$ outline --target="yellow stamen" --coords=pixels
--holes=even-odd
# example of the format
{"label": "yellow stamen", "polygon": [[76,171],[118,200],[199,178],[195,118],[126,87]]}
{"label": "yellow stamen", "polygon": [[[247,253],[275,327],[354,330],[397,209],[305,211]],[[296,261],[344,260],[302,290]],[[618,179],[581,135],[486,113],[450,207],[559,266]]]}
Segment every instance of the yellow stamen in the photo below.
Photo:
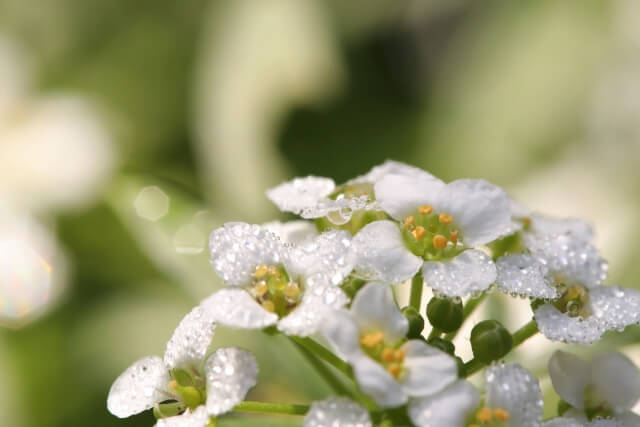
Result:
{"label": "yellow stamen", "polygon": [[423,205],[418,208],[419,213],[422,215],[427,215],[432,213],[432,206],[430,205]]}
{"label": "yellow stamen", "polygon": [[499,420],[504,421],[508,421],[510,417],[510,413],[507,411],[501,408],[496,408],[498,409],[494,409],[494,416]]}
{"label": "yellow stamen", "polygon": [[378,332],[374,332],[363,335],[360,340],[361,345],[368,348],[374,348],[383,342],[384,338],[383,332],[379,331]]}
{"label": "yellow stamen", "polygon": [[268,272],[269,270],[267,266],[265,265],[261,265],[257,267],[253,275],[257,278],[261,278],[265,276]]}
{"label": "yellow stamen", "polygon": [[274,266],[269,266],[268,270],[270,274],[276,277],[280,277],[280,271]]}
{"label": "yellow stamen", "polygon": [[168,384],[168,389],[172,391],[175,391],[177,389],[178,385],[177,381],[175,380],[171,380]]}
{"label": "yellow stamen", "polygon": [[439,216],[439,222],[446,225],[451,224],[451,223],[453,220],[452,216],[448,214],[444,213],[441,213]]}
{"label": "yellow stamen", "polygon": [[393,355],[395,361],[397,362],[401,362],[404,360],[405,356],[405,351],[401,349],[396,349]]}
{"label": "yellow stamen", "polygon": [[418,240],[422,239],[425,236],[426,232],[425,228],[421,226],[416,226],[411,232],[415,239]]}
{"label": "yellow stamen", "polygon": [[404,222],[404,226],[405,230],[407,228],[415,223],[415,219],[413,216],[409,216],[405,218]]}
{"label": "yellow stamen", "polygon": [[383,362],[388,363],[393,362],[395,359],[395,351],[390,347],[386,347],[382,350],[381,354],[381,358]]}
{"label": "yellow stamen", "polygon": [[289,282],[285,288],[284,290],[284,294],[288,297],[294,299],[298,297],[300,293],[300,289],[297,284],[297,283],[293,282]]}
{"label": "yellow stamen", "polygon": [[268,289],[267,283],[264,281],[260,281],[259,283],[255,285],[253,289],[255,294],[257,297],[261,297],[265,295],[267,293]]}
{"label": "yellow stamen", "polygon": [[447,243],[447,239],[445,236],[438,234],[433,237],[433,246],[437,249],[443,249],[446,247]]}
{"label": "yellow stamen", "polygon": [[476,415],[476,419],[481,423],[487,423],[491,422],[492,418],[492,411],[487,408],[483,408],[478,411]]}
{"label": "yellow stamen", "polygon": [[391,363],[387,368],[387,370],[392,376],[397,378],[401,373],[402,371],[402,365],[397,363]]}
{"label": "yellow stamen", "polygon": [[458,237],[458,231],[456,230],[450,232],[449,240],[453,243],[457,243]]}
{"label": "yellow stamen", "polygon": [[268,300],[264,301],[263,301],[261,305],[266,310],[273,313],[275,312],[275,305],[272,301]]}

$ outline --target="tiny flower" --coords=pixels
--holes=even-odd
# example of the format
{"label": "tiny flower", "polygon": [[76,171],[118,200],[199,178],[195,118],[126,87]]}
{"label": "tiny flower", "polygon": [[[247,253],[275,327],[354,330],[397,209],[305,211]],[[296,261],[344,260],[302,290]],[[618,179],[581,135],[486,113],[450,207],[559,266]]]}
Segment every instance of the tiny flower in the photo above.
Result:
{"label": "tiny flower", "polygon": [[339,397],[331,397],[324,400],[313,402],[309,411],[304,418],[303,427],[371,427],[372,423],[368,411],[360,405],[347,398]]}
{"label": "tiny flower", "polygon": [[549,362],[549,373],[554,388],[561,397],[575,409],[567,410],[569,418],[584,419],[586,414],[591,419],[598,417],[614,419],[623,425],[631,427],[640,425],[640,416],[630,411],[640,398],[640,371],[627,357],[620,353],[614,352],[606,353],[596,356],[591,362],[587,362],[569,353],[556,350]]}
{"label": "tiny flower", "polygon": [[210,240],[211,262],[217,273],[225,280],[227,287],[214,293],[201,304],[212,313],[217,322],[232,327],[254,329],[277,325],[279,330],[292,335],[305,336],[315,332],[329,309],[343,307],[348,299],[339,286],[351,271],[353,263],[350,234],[344,231],[330,231],[308,239],[298,245],[286,245],[274,234],[259,226],[242,223],[228,223],[212,233]]}
{"label": "tiny flower", "polygon": [[446,184],[432,177],[392,175],[387,175],[375,184],[375,194],[380,207],[400,224],[386,220],[372,222],[361,229],[354,238],[354,245],[358,254],[357,272],[369,279],[395,283],[409,279],[421,269],[425,283],[440,293],[450,297],[462,297],[487,289],[496,277],[495,265],[485,253],[474,248],[484,245],[503,235],[510,225],[509,199],[503,190],[482,180],[459,180]]}
{"label": "tiny flower", "polygon": [[436,395],[413,399],[409,404],[409,414],[414,424],[419,427],[469,427],[473,426],[494,427],[538,427],[542,416],[542,396],[538,381],[532,374],[518,364],[498,364],[490,367],[485,371],[486,395],[481,406],[479,392],[466,380],[458,380]]}
{"label": "tiny flower", "polygon": [[[229,411],[238,403],[242,401],[247,392],[255,385],[257,376],[257,364],[252,354],[239,348],[221,348],[209,356],[208,351],[214,332],[215,324],[210,314],[198,306],[185,316],[169,341],[163,358],[156,356],[145,357],[135,362],[118,377],[111,387],[107,401],[108,410],[117,417],[124,418],[155,407],[158,414],[170,416],[159,421],[157,426],[184,426],[203,427],[208,424],[210,416],[216,416]],[[160,404],[170,399],[177,403]],[[183,411],[182,415],[175,415]]]}
{"label": "tiny flower", "polygon": [[389,286],[373,282],[367,284],[357,293],[349,310],[337,310],[325,320],[323,333],[333,348],[352,365],[357,383],[364,392],[373,398],[376,403],[382,407],[395,407],[405,404],[409,398],[431,395],[440,391],[457,379],[457,364],[454,358],[442,351],[419,340],[405,340],[409,325],[407,320],[395,303]]}

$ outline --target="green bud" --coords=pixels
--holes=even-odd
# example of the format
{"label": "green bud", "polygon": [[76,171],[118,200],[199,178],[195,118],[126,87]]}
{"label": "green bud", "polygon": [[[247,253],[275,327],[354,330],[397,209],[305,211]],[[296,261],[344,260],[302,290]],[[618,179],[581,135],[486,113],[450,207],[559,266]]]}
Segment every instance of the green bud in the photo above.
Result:
{"label": "green bud", "polygon": [[409,329],[407,334],[407,338],[412,339],[419,338],[424,328],[424,320],[417,310],[414,307],[408,306],[402,309],[403,314],[407,319],[409,323]]}
{"label": "green bud", "polygon": [[366,282],[365,280],[359,279],[352,276],[349,276],[344,282],[341,286],[342,289],[349,298],[353,299],[358,291]]}
{"label": "green bud", "polygon": [[190,408],[194,408],[198,406],[202,403],[202,396],[199,390],[192,386],[185,387],[178,387],[177,392],[181,398],[184,403]]}
{"label": "green bud", "polygon": [[451,341],[438,337],[433,337],[426,340],[427,344],[431,345],[453,356],[455,352],[455,345]]}
{"label": "green bud", "polygon": [[513,341],[511,334],[503,327],[501,323],[495,320],[486,320],[477,324],[473,329],[471,333],[471,344],[474,356],[478,360],[486,364],[499,359],[508,354],[512,347]]}
{"label": "green bud", "polygon": [[463,321],[463,307],[461,302],[446,298],[441,298],[433,297],[429,302],[427,306],[426,313],[430,323],[437,329],[444,332],[452,332],[458,330]]}
{"label": "green bud", "polygon": [[455,355],[455,359],[457,364],[457,369],[458,377],[463,378],[465,377],[466,371],[464,362],[460,357],[456,356]]}

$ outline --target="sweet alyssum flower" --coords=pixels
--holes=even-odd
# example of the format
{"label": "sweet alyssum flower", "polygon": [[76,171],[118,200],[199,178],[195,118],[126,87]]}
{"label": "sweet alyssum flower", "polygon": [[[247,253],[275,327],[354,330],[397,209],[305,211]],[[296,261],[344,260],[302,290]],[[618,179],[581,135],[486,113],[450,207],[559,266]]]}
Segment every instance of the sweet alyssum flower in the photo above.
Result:
{"label": "sweet alyssum flower", "polygon": [[334,349],[352,365],[357,383],[364,392],[373,398],[378,405],[386,408],[404,405],[410,397],[427,396],[440,391],[457,379],[458,371],[456,360],[448,354],[420,340],[405,340],[409,325],[407,320],[394,302],[390,287],[384,284],[371,282],[365,285],[356,295],[349,310],[337,310],[326,319],[322,332]]}
{"label": "sweet alyssum flower", "polygon": [[482,251],[473,248],[489,243],[508,231],[511,223],[509,200],[505,192],[499,188],[482,180],[458,180],[447,184],[433,177],[397,175],[385,175],[374,187],[376,198],[381,208],[398,222],[386,220],[372,222],[361,229],[354,238],[354,246],[358,255],[357,272],[368,278],[396,284],[412,277],[421,269],[425,283],[440,293],[450,297],[463,297],[488,288],[495,280],[496,270],[491,258]]}
{"label": "sweet alyssum flower", "polygon": [[436,395],[413,399],[409,404],[409,414],[414,424],[419,427],[538,427],[542,418],[543,400],[538,380],[528,371],[518,364],[499,364],[490,366],[485,372],[486,394],[482,404],[479,392],[466,380],[458,380]]}
{"label": "sweet alyssum flower", "polygon": [[202,302],[202,306],[212,313],[218,323],[233,327],[254,329],[277,325],[278,329],[287,334],[305,336],[316,332],[324,315],[329,309],[343,307],[347,302],[347,297],[338,286],[351,271],[355,259],[351,250],[351,236],[345,231],[328,231],[295,246],[284,244],[278,236],[259,226],[236,222],[226,224],[212,233],[210,240],[211,261],[215,270],[227,284],[226,288],[218,291]]}
{"label": "sweet alyssum flower", "polygon": [[360,405],[347,398],[341,397],[330,397],[324,400],[313,402],[309,411],[304,418],[303,427],[371,427],[372,423],[368,411]]}
{"label": "sweet alyssum flower", "polygon": [[[216,416],[229,411],[244,399],[247,392],[255,385],[257,376],[257,364],[253,355],[248,351],[237,348],[222,348],[209,355],[208,350],[214,334],[215,326],[213,318],[199,305],[184,317],[169,341],[163,358],[156,356],[145,357],[135,362],[116,379],[110,390],[107,402],[108,410],[113,414],[122,418],[153,408],[158,416],[167,418],[159,420],[158,426],[182,426],[204,427],[209,423],[210,416]],[[167,401],[175,401],[172,403],[162,403]]]}
{"label": "sweet alyssum flower", "polygon": [[584,422],[597,417],[606,418],[612,418],[622,425],[631,427],[640,425],[640,416],[631,412],[631,408],[640,400],[640,373],[635,365],[623,354],[616,352],[605,353],[597,356],[590,362],[566,352],[556,351],[550,359],[548,369],[554,389],[573,408],[564,413],[564,417]]}
{"label": "sweet alyssum flower", "polygon": [[534,310],[534,316],[541,332],[551,340],[573,343],[588,343],[597,340],[605,331],[614,329],[621,330],[627,326],[640,321],[640,291],[614,286],[605,286],[601,285],[607,274],[608,266],[595,247],[586,241],[572,234],[529,236],[526,240],[531,253],[507,255],[497,261],[498,274],[496,284],[504,292],[549,300]]}

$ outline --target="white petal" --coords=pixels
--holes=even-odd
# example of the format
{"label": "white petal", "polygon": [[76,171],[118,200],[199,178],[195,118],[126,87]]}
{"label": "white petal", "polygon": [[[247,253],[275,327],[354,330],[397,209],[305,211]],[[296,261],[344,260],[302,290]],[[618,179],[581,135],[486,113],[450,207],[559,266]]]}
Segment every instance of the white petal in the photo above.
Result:
{"label": "white petal", "polygon": [[534,310],[534,316],[540,331],[549,339],[553,341],[559,341],[574,344],[586,344],[591,343],[599,339],[602,335],[604,331],[601,323],[594,315],[584,319],[577,317],[571,317],[562,313],[550,304],[545,304]]}
{"label": "white petal", "polygon": [[404,360],[404,364],[407,369],[406,376],[401,380],[401,385],[406,394],[413,397],[426,396],[436,393],[448,386],[458,379],[458,368],[456,360],[450,355],[436,348],[431,346],[420,340],[411,340],[403,345],[406,355]]}
{"label": "white petal", "polygon": [[625,412],[615,414],[615,419],[618,423],[619,427],[635,427],[640,426],[640,415],[630,411],[623,411]]}
{"label": "white petal", "polygon": [[215,325],[212,315],[201,307],[197,306],[183,318],[168,342],[164,356],[164,363],[170,369],[189,364],[198,368],[203,360],[214,335]]}
{"label": "white petal", "polygon": [[120,418],[128,417],[151,408],[157,403],[167,400],[171,395],[165,391],[171,378],[162,358],[155,356],[150,356],[136,361],[117,378],[110,389],[107,401],[107,408],[114,415]]}
{"label": "white petal", "polygon": [[428,261],[424,263],[422,271],[425,284],[437,291],[449,297],[463,297],[471,295],[472,293],[486,290],[496,279],[497,274],[495,265],[489,256],[481,251],[472,249],[463,252],[451,260],[441,261]]}
{"label": "white petal", "polygon": [[385,176],[373,186],[376,199],[382,209],[391,216],[400,221],[415,210],[422,205],[433,205],[445,187],[445,183],[434,177],[420,176],[411,176],[390,174]]}
{"label": "white petal", "polygon": [[355,236],[353,240],[353,247],[357,257],[355,270],[357,274],[370,280],[378,280],[390,283],[399,283],[412,277],[418,272],[424,260],[409,251],[405,246],[399,226],[393,222],[384,220],[372,222],[361,229]]}
{"label": "white petal", "polygon": [[597,419],[584,426],[587,427],[637,427],[638,424],[627,424],[620,420],[614,419]]}
{"label": "white petal", "polygon": [[591,380],[591,368],[589,363],[572,354],[561,351],[556,351],[549,360],[548,367],[549,375],[555,390],[561,398],[576,408],[582,409],[584,406],[584,393],[587,386]]}
{"label": "white petal", "polygon": [[526,244],[533,254],[541,259],[552,272],[558,272],[570,279],[588,287],[598,286],[607,276],[608,266],[595,247],[586,241],[568,234],[554,236],[530,235],[525,236]]}
{"label": "white petal", "polygon": [[394,299],[390,286],[386,284],[371,282],[361,288],[356,295],[351,306],[351,312],[355,318],[361,333],[383,331],[385,341],[389,344],[393,344],[404,338],[408,331],[408,321],[399,309]]}
{"label": "white petal", "polygon": [[314,207],[319,201],[328,196],[335,190],[335,185],[334,181],[328,178],[312,176],[308,176],[303,178],[297,178],[281,184],[271,189],[266,192],[267,197],[281,210],[285,212],[290,212],[299,215],[306,209]]}
{"label": "white petal", "polygon": [[388,408],[400,406],[406,403],[408,398],[398,383],[391,374],[384,369],[380,364],[371,359],[363,353],[360,357],[352,361],[355,379],[362,391],[373,399],[377,404],[383,408]]}
{"label": "white petal", "polygon": [[217,291],[202,302],[201,305],[210,315],[216,322],[232,327],[251,329],[258,329],[273,325],[277,322],[278,318],[276,314],[270,312],[264,309],[244,290],[235,288],[228,288]]}
{"label": "white petal", "polygon": [[496,285],[503,292],[520,296],[545,299],[553,299],[558,297],[558,292],[552,285],[551,280],[548,276],[548,270],[545,265],[540,262],[533,256],[526,254],[515,254],[501,257],[496,263],[497,272]]}
{"label": "white petal", "polygon": [[158,420],[155,427],[204,427],[208,424],[210,419],[205,406],[202,405],[197,407],[195,411],[188,410],[183,414]]}
{"label": "white petal", "polygon": [[375,184],[387,175],[401,175],[421,179],[438,179],[429,173],[419,168],[401,162],[390,160],[386,160],[385,162],[379,165],[375,166],[368,172],[364,175],[355,178],[346,182],[345,185],[364,183],[368,183]]}
{"label": "white petal", "polygon": [[347,398],[339,397],[330,397],[324,400],[313,402],[309,411],[306,415],[303,422],[303,427],[371,427],[372,423],[370,419],[368,411],[360,405]]}
{"label": "white petal", "polygon": [[616,352],[611,352],[598,355],[592,361],[591,365],[592,373],[592,383],[598,396],[602,396],[609,404],[617,409],[629,409],[633,407],[640,398],[640,371],[627,357],[620,353]]}
{"label": "white petal", "polygon": [[485,373],[486,385],[486,406],[490,408],[502,408],[510,413],[510,425],[521,427],[536,427],[540,424],[543,413],[543,400],[538,380],[528,371],[518,364],[510,364],[508,365],[494,365],[486,369]]}
{"label": "white petal", "polygon": [[589,293],[590,297],[592,316],[596,318],[605,330],[614,330],[622,331],[626,326],[640,322],[640,291],[633,289],[624,288],[615,286],[598,286],[591,289]]}
{"label": "white petal", "polygon": [[466,423],[468,416],[478,407],[480,400],[480,395],[473,385],[464,380],[458,380],[440,393],[430,396],[412,399],[409,403],[408,412],[411,419],[416,426],[421,427],[466,427]]}
{"label": "white petal", "polygon": [[278,323],[278,329],[288,335],[305,336],[311,335],[319,330],[322,324],[334,310],[344,307],[348,302],[348,298],[339,287],[328,285],[323,286],[315,286],[306,290],[300,305],[293,310],[290,314],[281,319]]}
{"label": "white petal", "polygon": [[274,234],[259,226],[239,222],[225,223],[225,225],[213,231],[210,237],[210,245],[211,263],[218,274],[230,285],[242,286],[248,284],[257,266],[261,264],[287,264],[288,253],[281,240]]}
{"label": "white petal", "polygon": [[555,418],[545,422],[542,425],[542,427],[585,427],[583,423],[574,419],[561,417],[562,418]]}
{"label": "white petal", "polygon": [[335,310],[328,314],[326,320],[321,329],[323,335],[337,354],[342,358],[348,361],[352,361],[363,353],[360,346],[360,331],[353,315],[349,311],[343,310]]}
{"label": "white petal", "polygon": [[341,230],[333,230],[321,234],[314,238],[303,242],[292,250],[288,270],[289,276],[297,276],[308,277],[317,274],[323,274],[330,278],[333,285],[339,285],[352,270],[356,261],[356,255],[352,248],[352,240],[349,232]]}
{"label": "white petal", "polygon": [[506,234],[511,226],[511,210],[510,201],[504,190],[484,180],[460,179],[447,184],[438,201],[433,203],[433,207],[436,212],[445,212],[452,215],[455,224],[460,227],[463,243],[468,246],[479,246],[490,242]]}
{"label": "white petal", "polygon": [[236,405],[243,401],[248,391],[256,384],[258,372],[257,360],[249,351],[233,347],[231,348],[221,348],[208,358],[205,366],[207,398],[206,407],[209,414],[215,416],[228,412]]}
{"label": "white petal", "polygon": [[265,228],[279,237],[284,242],[290,244],[297,244],[302,242],[309,238],[317,236],[318,232],[314,223],[306,220],[294,220],[285,222],[277,221],[273,221],[262,224],[261,227]]}
{"label": "white petal", "polygon": [[594,234],[592,225],[586,221],[575,218],[558,218],[536,213],[529,215],[531,222],[531,232],[538,234],[552,235],[567,234],[571,234],[585,241],[589,241],[593,240]]}

